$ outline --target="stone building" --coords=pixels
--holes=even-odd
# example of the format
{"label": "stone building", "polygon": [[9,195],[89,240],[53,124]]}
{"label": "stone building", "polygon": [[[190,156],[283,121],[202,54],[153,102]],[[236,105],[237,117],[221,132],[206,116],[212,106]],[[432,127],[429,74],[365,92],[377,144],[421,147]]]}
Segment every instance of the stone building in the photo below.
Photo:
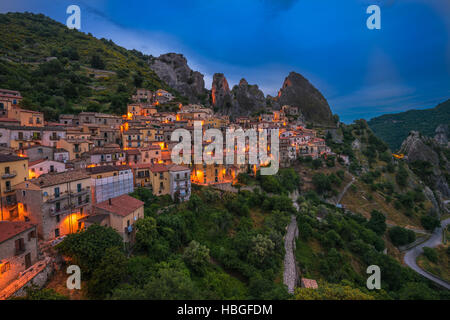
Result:
{"label": "stone building", "polygon": [[38,243],[36,233],[36,226],[29,222],[18,222],[0,221],[0,296],[3,289],[13,281],[17,279],[20,273],[31,267],[38,259]]}
{"label": "stone building", "polygon": [[53,239],[68,234],[76,232],[84,226],[78,220],[91,212],[91,195],[90,176],[83,170],[72,170],[60,173],[50,173],[42,175],[40,177],[23,182],[15,186],[16,197],[26,219],[38,225],[38,233],[39,237],[45,240]]}

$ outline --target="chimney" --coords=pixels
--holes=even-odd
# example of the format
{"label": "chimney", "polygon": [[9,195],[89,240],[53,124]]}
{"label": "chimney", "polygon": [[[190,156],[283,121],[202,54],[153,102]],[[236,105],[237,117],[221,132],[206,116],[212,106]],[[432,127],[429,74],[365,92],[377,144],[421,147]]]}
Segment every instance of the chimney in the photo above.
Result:
{"label": "chimney", "polygon": [[111,206],[112,205],[112,201],[110,197],[109,199],[109,205]]}

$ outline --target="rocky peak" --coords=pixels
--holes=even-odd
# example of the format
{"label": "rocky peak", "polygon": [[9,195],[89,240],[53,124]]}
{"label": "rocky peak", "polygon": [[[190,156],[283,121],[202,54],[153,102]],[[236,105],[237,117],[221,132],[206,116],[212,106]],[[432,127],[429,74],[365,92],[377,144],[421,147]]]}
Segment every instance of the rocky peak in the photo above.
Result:
{"label": "rocky peak", "polygon": [[215,73],[213,76],[213,80],[211,90],[212,103],[213,107],[220,110],[226,108],[224,109],[229,109],[233,106],[231,105],[232,101],[231,94],[227,80],[223,73]]}
{"label": "rocky peak", "polygon": [[257,85],[249,85],[245,79],[241,79],[238,85],[235,85],[230,92],[228,83],[225,77],[222,73],[215,73],[213,79],[212,88],[211,92],[212,96],[213,105],[218,113],[231,116],[232,118],[242,116],[249,116],[254,112],[266,108],[266,101],[264,93],[259,89]]}
{"label": "rocky peak", "polygon": [[300,74],[292,71],[285,79],[281,89],[279,91],[278,96],[274,98],[274,107],[278,108],[283,105],[289,105],[298,107],[307,120],[316,123],[329,125],[333,124],[332,113],[327,101],[319,91],[305,78]]}
{"label": "rocky peak", "polygon": [[447,146],[448,144],[449,129],[447,124],[442,124],[438,126],[435,131],[435,136],[434,138],[437,143],[444,146]]}
{"label": "rocky peak", "polygon": [[245,78],[242,78],[239,83],[239,86],[248,86],[248,83]]}
{"label": "rocky peak", "polygon": [[207,92],[205,88],[204,77],[200,72],[194,71],[188,66],[186,58],[182,54],[172,53],[167,53],[160,56],[149,61],[150,68],[155,71],[156,74],[171,87],[176,90],[182,95],[188,98],[190,103],[197,103],[206,102]]}

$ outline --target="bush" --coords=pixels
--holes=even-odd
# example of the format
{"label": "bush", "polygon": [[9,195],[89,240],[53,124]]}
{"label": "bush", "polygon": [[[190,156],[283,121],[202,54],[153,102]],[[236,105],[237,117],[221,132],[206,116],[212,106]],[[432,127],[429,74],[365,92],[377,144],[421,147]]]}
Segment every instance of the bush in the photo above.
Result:
{"label": "bush", "polygon": [[202,245],[193,239],[185,250],[183,256],[185,263],[194,271],[199,274],[203,274],[205,271],[210,259],[209,254],[209,250],[206,246]]}
{"label": "bush", "polygon": [[441,225],[440,220],[439,220],[435,217],[430,215],[426,215],[421,218],[421,223],[424,228],[429,231],[435,231],[433,230]]}
{"label": "bush", "polygon": [[434,263],[437,263],[438,259],[438,255],[436,249],[427,247],[424,247],[423,249],[423,253],[426,258],[430,261]]}
{"label": "bush", "polygon": [[383,235],[386,230],[386,220],[385,216],[381,212],[374,210],[371,213],[371,217],[367,224],[367,227],[372,230],[377,234],[379,235]]}
{"label": "bush", "polygon": [[396,227],[391,228],[388,233],[392,243],[396,246],[400,246],[405,245],[411,243],[415,241],[416,237],[415,233],[411,230],[406,229],[398,226],[394,226]]}

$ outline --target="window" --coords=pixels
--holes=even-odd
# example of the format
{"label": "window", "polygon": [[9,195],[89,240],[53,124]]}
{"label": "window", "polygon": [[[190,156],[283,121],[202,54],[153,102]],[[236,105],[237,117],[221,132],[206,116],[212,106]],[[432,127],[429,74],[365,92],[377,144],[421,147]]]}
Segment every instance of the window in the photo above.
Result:
{"label": "window", "polygon": [[7,192],[11,191],[11,183],[10,181],[6,181],[5,184],[5,188]]}
{"label": "window", "polygon": [[81,192],[82,188],[82,184],[80,183],[78,183],[77,186],[77,192]]}
{"label": "window", "polygon": [[25,249],[24,238],[20,238],[20,239],[15,240],[15,244],[16,254],[19,253],[23,252]]}
{"label": "window", "polygon": [[[60,211],[60,202],[56,202],[55,205],[55,211],[58,212]],[[58,218],[57,217],[57,222],[59,222],[59,216],[57,216]]]}
{"label": "window", "polygon": [[82,196],[78,196],[78,204],[82,204]]}
{"label": "window", "polygon": [[55,228],[55,232],[54,230],[55,233],[55,236],[56,238],[60,236],[60,231],[58,227],[56,230]]}
{"label": "window", "polygon": [[30,240],[36,237],[35,232],[34,230],[28,233],[28,241],[32,241]]}
{"label": "window", "polygon": [[10,174],[10,167],[5,167],[5,174]]}
{"label": "window", "polygon": [[61,188],[58,187],[54,188],[54,193],[56,198],[58,198],[60,195],[60,189]]}

